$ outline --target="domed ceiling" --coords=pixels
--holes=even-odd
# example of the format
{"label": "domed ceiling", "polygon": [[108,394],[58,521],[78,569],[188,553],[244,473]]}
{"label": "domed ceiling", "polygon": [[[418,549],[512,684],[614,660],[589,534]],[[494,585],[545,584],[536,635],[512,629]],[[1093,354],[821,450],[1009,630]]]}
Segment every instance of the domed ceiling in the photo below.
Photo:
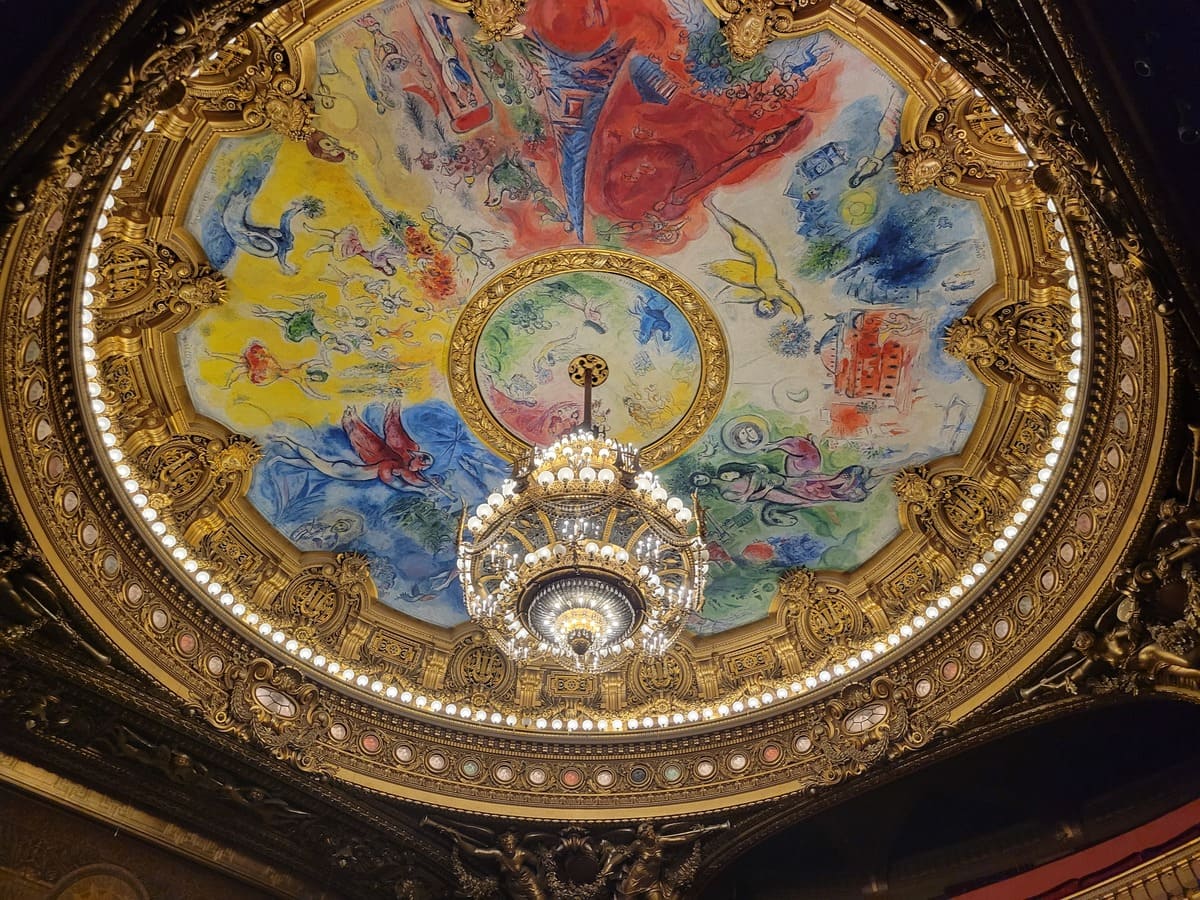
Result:
{"label": "domed ceiling", "polygon": [[[580,392],[565,373],[573,355],[599,353],[615,375],[594,401],[593,419],[617,440],[641,445],[675,494],[697,492],[709,514],[716,567],[694,632],[708,635],[765,618],[782,572],[797,565],[842,572],[860,568],[901,531],[892,476],[903,468],[955,455],[966,445],[984,399],[984,384],[944,349],[945,328],[997,281],[995,255],[981,198],[900,191],[892,158],[909,89],[849,40],[828,29],[771,47],[750,63],[733,62],[710,12],[698,1],[673,6],[610,2],[579,24],[575,11],[533,9],[523,38],[487,45],[444,8],[388,4],[357,13],[316,40],[318,107],[312,138],[302,143],[276,135],[224,138],[203,154],[204,171],[187,201],[184,226],[229,281],[229,303],[198,316],[177,338],[182,385],[198,413],[264,446],[248,496],[253,507],[299,550],[362,552],[381,602],[421,621],[444,626],[467,620],[453,565],[457,511],[483,503],[522,444],[548,444],[582,421]],[[360,443],[382,433],[388,407],[400,408],[403,436],[432,457],[420,472],[381,466]]]}
{"label": "domed ceiling", "polygon": [[[1000,689],[999,673],[1028,664],[1059,633],[1125,521],[1112,504],[1142,502],[1158,440],[1125,441],[1161,412],[1156,339],[1131,338],[1144,311],[1117,290],[1086,314],[1087,282],[1119,273],[1079,271],[1062,215],[1087,216],[1032,159],[988,99],[920,40],[853,0],[811,3],[763,48],[737,43],[747,21],[697,0],[533,3],[510,33],[494,41],[469,16],[429,1],[286,5],[203,57],[174,96],[116,153],[85,241],[69,330],[87,438],[63,448],[57,419],[38,413],[53,390],[37,337],[17,347],[28,426],[21,462],[56,511],[62,566],[94,620],[214,726],[266,744],[278,756],[390,794],[486,813],[536,808],[574,819],[645,809],[693,812],[776,797],[921,745]],[[586,418],[566,364],[582,353],[603,357],[611,375],[594,393],[589,417],[614,439],[637,446],[667,487],[703,508],[711,569],[705,603],[676,647],[599,675],[512,663],[468,619],[454,561],[460,520],[496,489],[521,451],[550,442]],[[97,500],[67,474],[94,465]],[[1105,414],[1082,427],[1089,383]]]}

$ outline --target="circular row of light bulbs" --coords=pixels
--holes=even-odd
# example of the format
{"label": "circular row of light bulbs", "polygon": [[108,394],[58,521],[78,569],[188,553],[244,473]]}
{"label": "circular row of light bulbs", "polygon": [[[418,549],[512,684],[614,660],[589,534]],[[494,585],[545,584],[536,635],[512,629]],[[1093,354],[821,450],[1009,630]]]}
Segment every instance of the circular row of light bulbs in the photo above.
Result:
{"label": "circular row of light bulbs", "polygon": [[[268,621],[222,585],[160,518],[122,451],[103,399],[92,330],[94,295],[102,234],[116,201],[115,194],[141,145],[140,140],[122,163],[105,199],[92,237],[83,280],[79,327],[86,388],[95,425],[118,480],[152,533],[186,577],[243,624],[309,667],[404,707],[445,717],[501,726],[554,731],[614,732],[685,725],[751,712],[767,705],[823,686],[850,675],[902,645],[961,600],[984,577],[1027,525],[1059,462],[1075,411],[1081,376],[1083,337],[1079,284],[1070,244],[1063,232],[1054,200],[1046,200],[1068,273],[1072,355],[1064,397],[1050,449],[1019,507],[986,553],[947,592],[906,623],[839,662],[816,673],[731,701],[638,718],[570,719],[518,716],[443,700],[361,672],[294,638]],[[655,481],[647,489],[665,492]],[[149,133],[155,127],[152,121],[144,130]]]}

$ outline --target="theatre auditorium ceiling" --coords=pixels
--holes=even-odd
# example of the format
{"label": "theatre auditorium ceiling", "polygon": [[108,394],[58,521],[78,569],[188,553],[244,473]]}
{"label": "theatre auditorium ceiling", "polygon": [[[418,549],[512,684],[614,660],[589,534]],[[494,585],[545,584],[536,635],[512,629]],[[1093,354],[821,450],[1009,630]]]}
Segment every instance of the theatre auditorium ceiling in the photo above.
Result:
{"label": "theatre auditorium ceiling", "polygon": [[[1200,698],[1197,463],[1200,447],[1185,426],[1190,274],[1117,145],[1097,147],[1096,94],[1056,13],[1031,3],[822,0],[418,0],[226,1],[110,11],[92,48],[66,67],[57,107],[8,156],[25,164],[6,201],[0,318],[0,401],[7,508],[0,594],[3,634],[5,753],[48,766],[223,842],[251,827],[253,853],[336,896],[436,896],[449,889],[528,896],[652,896],[642,862],[668,863],[672,889],[699,886],[762,838],[889,777],[1050,715],[1139,695]],[[544,571],[566,559],[610,593],[570,611]],[[651,524],[626,527],[623,511],[594,515],[590,496],[625,488]],[[482,549],[492,521],[508,516],[504,538]],[[654,529],[672,520],[687,552]],[[620,467],[640,455],[644,483]],[[577,459],[567,433],[587,437]]]}

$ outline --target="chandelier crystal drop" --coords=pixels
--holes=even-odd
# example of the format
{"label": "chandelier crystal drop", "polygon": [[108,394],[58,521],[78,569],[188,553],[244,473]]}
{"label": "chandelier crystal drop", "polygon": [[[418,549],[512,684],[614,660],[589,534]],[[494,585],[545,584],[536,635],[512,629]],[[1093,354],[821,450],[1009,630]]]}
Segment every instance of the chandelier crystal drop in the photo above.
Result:
{"label": "chandelier crystal drop", "polygon": [[[470,515],[464,510],[457,562],[469,616],[515,661],[557,664],[589,673],[614,668],[636,653],[661,654],[677,639],[689,615],[701,610],[708,567],[702,517],[666,490],[654,474],[641,468],[637,448],[601,436],[586,426],[545,447],[535,448],[514,463],[512,475]],[[590,389],[595,380],[585,384],[585,400],[590,407]]]}

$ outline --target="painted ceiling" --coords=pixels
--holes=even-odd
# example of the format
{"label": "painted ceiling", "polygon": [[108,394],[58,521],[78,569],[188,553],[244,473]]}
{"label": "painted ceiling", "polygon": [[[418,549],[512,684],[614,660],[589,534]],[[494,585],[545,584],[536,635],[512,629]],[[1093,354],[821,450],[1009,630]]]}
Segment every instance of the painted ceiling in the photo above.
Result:
{"label": "painted ceiling", "polygon": [[[381,602],[430,625],[454,626],[467,619],[453,564],[458,516],[494,490],[520,446],[547,443],[582,421],[581,396],[564,371],[573,355],[598,352],[614,373],[594,398],[592,416],[613,438],[643,446],[673,493],[695,494],[707,511],[713,568],[705,606],[689,627],[702,636],[766,618],[783,573],[800,566],[839,573],[859,569],[901,532],[894,474],[962,452],[985,400],[985,385],[945,349],[946,327],[997,281],[996,252],[982,201],[935,190],[901,193],[893,158],[909,90],[896,73],[829,28],[772,45],[748,63],[732,59],[710,11],[698,0],[659,4],[606,0],[575,9],[546,3],[529,10],[524,37],[493,43],[480,40],[471,21],[428,3],[390,2],[358,9],[314,40],[316,120],[305,142],[269,133],[213,141],[186,205],[186,228],[228,283],[229,301],[196,317],[176,338],[181,383],[197,412],[262,445],[247,499],[296,550],[362,553]],[[384,415],[398,404],[402,428],[387,432]]]}
{"label": "painted ceiling", "polygon": [[[921,748],[984,710],[1067,636],[1142,523],[1160,475],[1168,350],[1137,269],[1070,186],[1057,133],[935,38],[854,0],[799,3],[746,61],[729,49],[753,14],[698,0],[530,2],[520,32],[489,41],[455,0],[307,0],[195,28],[195,46],[145,62],[148,83],[168,71],[171,89],[125,108],[110,143],[62,166],[6,256],[0,404],[10,436],[3,471],[40,551],[90,624],[209,728],[239,737],[297,768],[427,806],[568,821],[697,815],[821,789]],[[589,412],[611,437],[638,445],[667,487],[704,507],[712,571],[705,605],[673,648],[594,674],[513,662],[467,619],[453,559],[461,514],[487,497],[518,453],[583,421],[582,397],[565,368],[580,353],[600,354],[611,369]]]}

